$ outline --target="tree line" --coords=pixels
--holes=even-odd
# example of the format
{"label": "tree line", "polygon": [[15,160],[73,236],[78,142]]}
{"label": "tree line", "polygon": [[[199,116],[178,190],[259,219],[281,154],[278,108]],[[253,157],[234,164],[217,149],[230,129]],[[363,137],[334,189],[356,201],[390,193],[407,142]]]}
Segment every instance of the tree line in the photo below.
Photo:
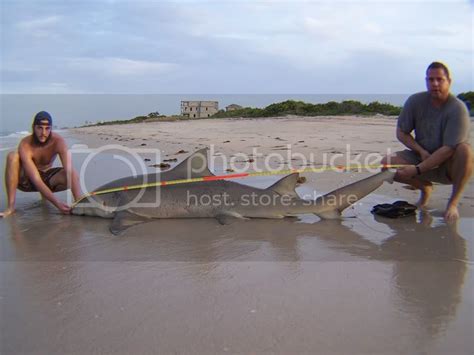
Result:
{"label": "tree line", "polygon": [[379,114],[392,116],[400,114],[401,108],[387,103],[372,102],[368,104],[364,104],[358,101],[352,100],[348,100],[340,102],[331,101],[326,103],[318,104],[307,103],[302,101],[288,100],[282,102],[272,104],[262,109],[247,107],[232,111],[226,111],[222,110],[212,116],[217,118],[226,117],[274,117],[290,115],[304,116],[349,115],[372,115]]}
{"label": "tree line", "polygon": [[[271,104],[264,108],[259,108],[247,107],[231,111],[220,110],[210,118],[219,118],[244,117],[248,118],[267,117],[280,117],[288,115],[305,116],[327,116],[350,115],[362,115],[366,116],[375,115],[397,116],[400,114],[402,107],[393,105],[388,103],[373,102],[366,104],[353,100],[348,100],[340,102],[330,101],[326,103],[318,104],[307,103],[302,101],[288,100]],[[153,112],[145,116],[139,116],[126,120],[120,120],[101,122],[88,125],[103,125],[118,124],[135,123],[165,120],[177,120],[190,119],[183,116],[171,116],[161,115],[157,112]],[[457,95],[467,106],[471,116],[474,116],[474,91],[469,91]]]}
{"label": "tree line", "polygon": [[[402,107],[393,105],[388,103],[373,102],[366,104],[353,100],[348,100],[340,102],[331,101],[326,103],[318,104],[307,103],[302,101],[288,100],[278,103],[274,103],[262,109],[258,108],[248,107],[231,111],[227,111],[221,110],[212,116],[215,118],[240,117],[277,117],[289,115],[304,116],[361,115],[367,115],[367,116],[379,114],[389,116],[397,116],[400,114]],[[470,92],[460,93],[457,97],[466,103],[472,117],[474,114],[474,92]]]}

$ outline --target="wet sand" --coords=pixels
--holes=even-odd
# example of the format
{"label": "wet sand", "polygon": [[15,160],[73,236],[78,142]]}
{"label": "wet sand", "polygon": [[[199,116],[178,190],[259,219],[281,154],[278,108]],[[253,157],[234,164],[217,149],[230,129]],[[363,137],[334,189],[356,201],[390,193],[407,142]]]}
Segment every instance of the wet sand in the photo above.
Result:
{"label": "wet sand", "polygon": [[[115,237],[108,232],[109,220],[91,217],[61,216],[51,206],[39,203],[37,194],[19,194],[18,214],[0,221],[1,241],[0,297],[1,307],[0,353],[121,353],[244,353],[471,354],[474,348],[473,326],[474,193],[471,182],[460,207],[462,217],[456,225],[447,225],[441,217],[450,191],[450,186],[437,186],[429,208],[410,218],[392,220],[373,216],[370,212],[372,205],[403,199],[415,203],[418,194],[397,184],[387,184],[346,211],[341,221],[322,221],[316,216],[308,215],[280,220],[249,220],[222,226],[212,219],[160,220],[130,228],[123,236]],[[292,150],[308,155],[311,151],[344,152],[349,142],[354,154],[383,153],[387,145],[394,150],[402,148],[394,137],[395,120],[385,118],[346,118],[314,119],[210,120],[99,127],[74,130],[69,143],[79,142],[98,148],[110,142],[140,149],[160,149],[162,159],[184,159],[191,151],[215,143],[215,152],[229,157],[240,152],[250,153],[256,145],[265,156],[290,143]],[[301,195],[313,190],[322,193],[367,176],[367,172],[303,174],[308,180],[296,190]],[[113,157],[107,156],[90,168],[98,173],[91,183],[99,185],[120,174],[108,166]],[[255,178],[245,183],[266,187],[279,177]],[[158,162],[150,160],[147,164],[148,172],[157,170],[148,166]]]}

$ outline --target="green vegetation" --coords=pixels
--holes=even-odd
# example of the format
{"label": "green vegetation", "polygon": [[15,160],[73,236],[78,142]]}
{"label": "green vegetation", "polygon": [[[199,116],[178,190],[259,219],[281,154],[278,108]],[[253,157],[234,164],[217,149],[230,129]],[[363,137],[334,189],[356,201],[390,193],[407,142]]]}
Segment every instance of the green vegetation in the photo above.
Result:
{"label": "green vegetation", "polygon": [[102,121],[92,124],[88,124],[86,122],[85,126],[95,126],[114,125],[123,124],[142,123],[146,122],[167,121],[174,121],[188,119],[187,117],[174,115],[172,116],[160,115],[156,113],[151,113],[146,116],[137,116],[131,119],[118,120],[108,121]]}
{"label": "green vegetation", "polygon": [[114,124],[123,124],[136,123],[140,123],[146,121],[153,121],[157,120],[155,118],[151,118],[147,116],[138,116],[131,119],[125,120],[104,121],[95,124],[93,125],[98,126]]}
{"label": "green vegetation", "polygon": [[461,93],[458,95],[457,96],[458,98],[466,103],[470,113],[470,116],[474,116],[474,92],[472,91],[468,91],[470,92]]}
{"label": "green vegetation", "polygon": [[[262,117],[282,117],[287,115],[306,116],[327,116],[350,115],[365,115],[369,116],[378,114],[390,116],[398,116],[401,111],[401,107],[396,106],[386,103],[373,102],[366,104],[353,100],[348,100],[340,102],[331,101],[323,104],[316,104],[306,103],[302,101],[287,100],[283,102],[271,104],[263,109],[248,107],[228,112],[221,110],[209,118],[220,118],[243,117],[253,118]],[[124,124],[163,121],[194,120],[204,118],[190,118],[186,116],[174,115],[171,116],[161,115],[157,112],[153,112],[145,116],[138,116],[131,119],[125,120],[104,121],[90,125],[86,120],[86,126],[97,126],[119,124]],[[470,111],[470,115],[474,117],[474,92],[470,91],[464,93],[460,93],[457,97],[466,103]]]}
{"label": "green vegetation", "polygon": [[288,100],[286,101],[272,104],[262,109],[248,107],[237,110],[227,112],[222,110],[212,116],[213,118],[234,117],[276,117],[289,115],[306,116],[353,115],[373,115],[378,114],[395,116],[399,115],[401,108],[387,103],[372,102],[368,104],[364,104],[358,101],[350,100],[339,102],[332,101],[322,104],[312,104],[300,101]]}

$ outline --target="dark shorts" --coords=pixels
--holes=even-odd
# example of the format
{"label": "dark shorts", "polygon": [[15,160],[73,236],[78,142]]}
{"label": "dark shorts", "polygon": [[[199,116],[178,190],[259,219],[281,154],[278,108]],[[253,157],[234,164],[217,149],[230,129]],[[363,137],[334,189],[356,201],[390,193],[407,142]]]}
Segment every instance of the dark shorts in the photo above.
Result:
{"label": "dark shorts", "polygon": [[[449,175],[447,163],[445,162],[436,168],[423,173],[419,177],[424,180],[441,184],[452,184],[452,181]],[[421,158],[418,154],[413,151],[409,150],[402,151],[396,152],[397,155],[409,163],[415,165],[417,165],[422,162]]]}
{"label": "dark shorts", "polygon": [[[61,167],[55,167],[49,169],[45,171],[39,171],[41,178],[51,191],[56,192],[50,182],[53,176],[65,169]],[[31,181],[26,175],[23,169],[21,169],[19,182],[17,188],[22,191],[27,192],[33,192],[38,191],[34,185]]]}

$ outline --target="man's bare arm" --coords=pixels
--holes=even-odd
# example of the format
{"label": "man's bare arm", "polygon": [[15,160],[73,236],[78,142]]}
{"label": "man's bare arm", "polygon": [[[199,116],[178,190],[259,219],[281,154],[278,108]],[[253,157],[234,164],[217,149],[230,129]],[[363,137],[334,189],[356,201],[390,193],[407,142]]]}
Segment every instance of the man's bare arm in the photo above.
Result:
{"label": "man's bare arm", "polygon": [[455,151],[454,147],[446,146],[442,146],[430,155],[427,159],[422,161],[418,166],[421,172],[425,172],[435,168],[439,166],[452,157]]}
{"label": "man's bare arm", "polygon": [[57,149],[62,165],[65,170],[67,179],[68,188],[70,188],[76,201],[81,195],[79,184],[76,174],[72,166],[72,161],[71,156],[66,143],[62,137],[59,137],[57,144],[58,144]]}
{"label": "man's bare arm", "polygon": [[415,140],[412,135],[404,132],[397,128],[397,137],[401,143],[410,149],[416,152],[420,155],[422,159],[422,163],[418,165],[421,171],[424,172],[435,168],[443,163],[451,157],[454,153],[455,149],[449,146],[443,146],[441,147],[431,154],[418,144]]}
{"label": "man's bare arm", "polygon": [[409,149],[414,151],[419,154],[422,159],[423,160],[427,159],[430,155],[431,154],[427,151],[416,142],[412,135],[404,132],[398,127],[397,126],[396,136],[397,134],[397,139]]}
{"label": "man's bare arm", "polygon": [[[454,152],[454,148],[447,146],[443,146],[441,147],[431,154],[418,144],[415,140],[411,134],[407,134],[397,127],[397,137],[401,143],[402,143],[408,148],[414,151],[420,155],[422,162],[418,166],[421,173],[428,171],[435,168],[440,165],[447,160],[452,156]],[[414,165],[411,165],[404,168],[397,169],[397,172],[400,177],[409,178],[416,176],[418,172]]]}

